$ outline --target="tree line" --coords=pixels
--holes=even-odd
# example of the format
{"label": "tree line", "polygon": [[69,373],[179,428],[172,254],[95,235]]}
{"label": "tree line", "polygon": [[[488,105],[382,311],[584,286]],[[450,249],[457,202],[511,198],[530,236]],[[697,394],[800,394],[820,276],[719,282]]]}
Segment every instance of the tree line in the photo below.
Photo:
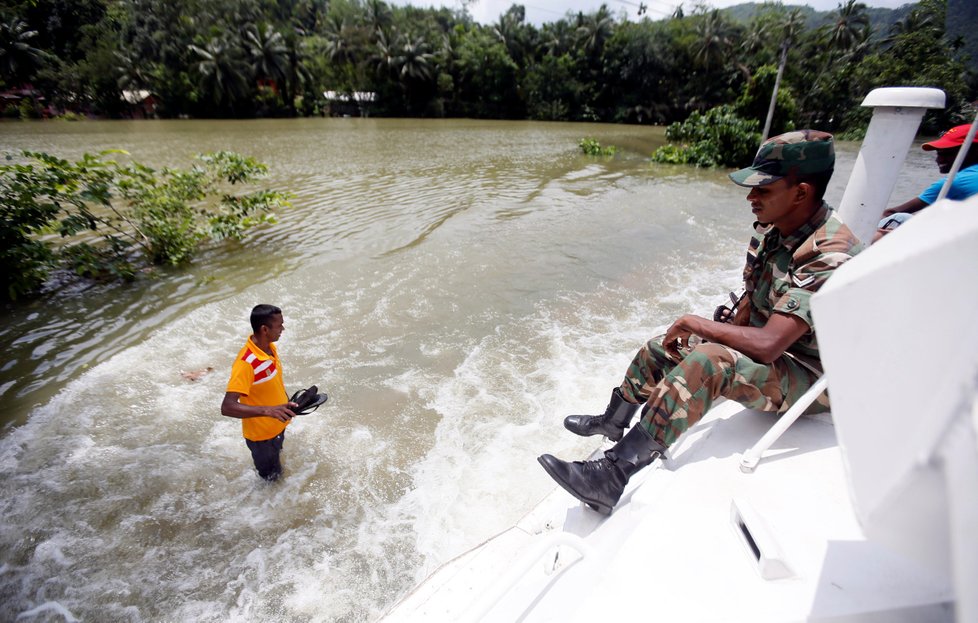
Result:
{"label": "tree line", "polygon": [[755,5],[746,20],[703,5],[662,19],[624,19],[604,6],[591,13],[576,13],[538,27],[526,21],[524,7],[515,3],[492,24],[478,25],[464,9],[400,7],[375,0],[13,0],[0,13],[0,88],[22,98],[4,110],[6,116],[70,113],[118,117],[132,114],[134,94],[150,94],[157,117],[234,117],[317,115],[329,112],[324,91],[347,95],[346,113],[371,115],[566,120],[667,124],[747,96],[739,110],[763,122],[774,83],[781,74],[774,131],[791,123],[836,131],[857,129],[867,121],[858,104],[871,88],[896,85],[941,87],[948,95],[948,109],[927,116],[931,131],[963,120],[978,90],[961,37],[947,36],[947,0],[923,0],[903,8],[901,19],[884,28],[871,24],[869,8],[855,0],[846,0],[833,12],[818,15],[778,3]]}

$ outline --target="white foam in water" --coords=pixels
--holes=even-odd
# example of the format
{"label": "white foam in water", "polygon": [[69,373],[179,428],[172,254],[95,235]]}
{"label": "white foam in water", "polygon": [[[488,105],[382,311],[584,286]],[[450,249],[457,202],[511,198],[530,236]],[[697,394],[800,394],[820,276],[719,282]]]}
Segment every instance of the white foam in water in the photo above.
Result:
{"label": "white foam in water", "polygon": [[[636,350],[653,335],[653,329],[671,320],[658,306],[628,299],[617,315],[581,307],[579,300],[561,301],[565,317],[559,318],[548,309],[483,339],[449,380],[442,383],[431,405],[442,417],[436,432],[436,445],[413,470],[414,488],[392,507],[393,516],[407,518],[416,525],[418,550],[425,555],[425,564],[416,571],[419,579],[459,553],[512,525],[537,501],[555,487],[553,481],[538,467],[535,458],[546,451],[570,458],[582,458],[593,449],[594,441],[567,434],[560,423],[568,413],[601,413]],[[691,286],[665,298],[664,306],[685,304],[690,311],[712,312],[713,305],[724,302],[724,292],[715,285],[719,279],[736,279],[736,271],[726,269],[718,274],[677,272],[675,278]],[[698,292],[708,283],[713,283],[714,294],[704,299]],[[605,292],[601,298],[621,297],[620,292]]]}
{"label": "white foam in water", "polygon": [[58,615],[60,619],[68,623],[74,623],[78,621],[70,612],[60,604],[56,602],[47,602],[36,607],[18,614],[16,620],[23,620],[25,621],[35,619],[41,615],[52,614]]}

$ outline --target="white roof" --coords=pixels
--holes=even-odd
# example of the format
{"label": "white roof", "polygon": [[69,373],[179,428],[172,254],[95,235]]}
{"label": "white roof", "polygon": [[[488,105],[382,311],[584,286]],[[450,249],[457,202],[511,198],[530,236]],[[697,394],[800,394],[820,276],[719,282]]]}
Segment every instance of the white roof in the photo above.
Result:
{"label": "white roof", "polygon": [[130,104],[136,104],[141,102],[150,97],[152,91],[146,90],[122,90],[122,99]]}
{"label": "white roof", "polygon": [[325,100],[347,102],[352,100],[358,102],[372,102],[376,100],[376,92],[366,92],[356,91],[352,92],[352,98],[350,92],[335,91],[330,90],[322,92]]}

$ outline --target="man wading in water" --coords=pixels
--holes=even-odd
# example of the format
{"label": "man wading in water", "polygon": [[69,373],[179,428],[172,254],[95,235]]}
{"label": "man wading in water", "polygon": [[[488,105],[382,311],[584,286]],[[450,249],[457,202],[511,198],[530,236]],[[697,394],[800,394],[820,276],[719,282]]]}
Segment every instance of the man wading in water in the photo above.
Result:
{"label": "man wading in water", "polygon": [[[686,314],[670,326],[661,344],[654,337],[636,354],[620,387],[614,389],[605,413],[597,416],[571,415],[564,420],[565,427],[581,436],[602,434],[617,442],[600,460],[570,463],[545,453],[537,460],[564,489],[597,511],[608,515],[619,500],[630,477],[653,462],[710,408],[717,397],[723,396],[756,410],[784,413],[817,379],[821,368],[809,300],[836,268],[858,252],[862,245],[822,199],[835,165],[832,135],[814,130],[802,130],[773,137],[762,144],[751,166],[729,175],[736,184],[751,188],[747,198],[756,217],[755,233],[749,244],[744,277],[745,292],[733,310],[719,309],[713,320]],[[639,405],[644,404],[640,421],[625,433]],[[691,336],[702,338],[703,342],[690,348]]]}
{"label": "man wading in water", "polygon": [[221,407],[221,413],[226,416],[241,419],[243,433],[259,475],[265,480],[274,481],[281,475],[280,453],[283,444],[285,427],[291,422],[298,404],[289,401],[284,385],[281,363],[274,343],[279,339],[284,329],[282,312],[278,307],[263,304],[255,306],[251,313],[250,320],[253,332],[233,363],[231,375]]}

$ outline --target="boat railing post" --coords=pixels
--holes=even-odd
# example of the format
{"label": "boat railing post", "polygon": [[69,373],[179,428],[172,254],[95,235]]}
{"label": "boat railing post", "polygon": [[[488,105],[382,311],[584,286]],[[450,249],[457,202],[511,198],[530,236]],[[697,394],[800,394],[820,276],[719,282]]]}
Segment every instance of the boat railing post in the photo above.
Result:
{"label": "boat railing post", "polygon": [[871,240],[894,187],[902,166],[926,109],[945,107],[945,93],[939,89],[912,87],[890,87],[871,90],[861,105],[875,109],[839,207],[840,217],[860,240],[867,243]]}
{"label": "boat railing post", "polygon": [[740,468],[743,473],[752,473],[758,464],[764,452],[769,449],[818,397],[827,388],[827,377],[823,375],[785,412],[760,440],[745,452],[741,460]]}

